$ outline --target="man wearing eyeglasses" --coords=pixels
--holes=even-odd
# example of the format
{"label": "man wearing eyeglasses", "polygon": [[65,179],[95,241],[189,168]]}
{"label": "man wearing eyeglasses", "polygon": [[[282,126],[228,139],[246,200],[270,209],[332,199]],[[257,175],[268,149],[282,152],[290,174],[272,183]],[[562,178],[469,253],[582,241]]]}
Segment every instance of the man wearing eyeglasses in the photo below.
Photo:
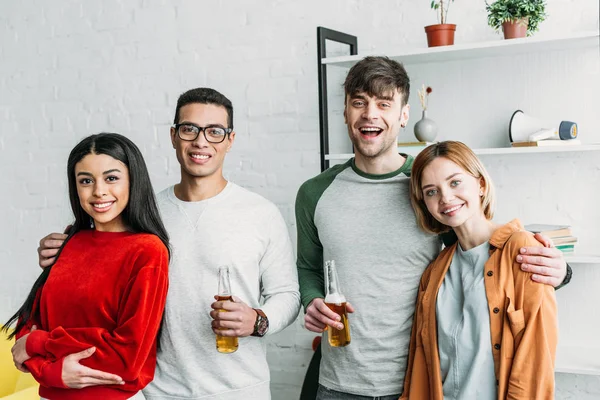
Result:
{"label": "man wearing eyeglasses", "polygon": [[[181,181],[157,194],[158,205],[172,245],[172,257],[169,269],[169,286],[154,380],[143,391],[147,399],[270,399],[269,370],[266,358],[266,342],[260,337],[280,331],[293,322],[298,314],[300,305],[296,267],[291,243],[285,222],[276,206],[262,197],[226,180],[222,173],[225,156],[235,142],[232,104],[226,97],[213,89],[200,88],[187,91],[179,97],[170,136],[181,170]],[[81,385],[116,384],[110,375],[84,367],[69,359],[70,371],[80,372]],[[218,285],[217,271],[220,266],[229,266],[233,301],[215,301]],[[50,234],[39,243],[40,266],[52,264],[56,246],[51,240],[64,238],[57,234]],[[217,353],[215,340],[217,335],[239,337],[239,348],[232,354]]]}

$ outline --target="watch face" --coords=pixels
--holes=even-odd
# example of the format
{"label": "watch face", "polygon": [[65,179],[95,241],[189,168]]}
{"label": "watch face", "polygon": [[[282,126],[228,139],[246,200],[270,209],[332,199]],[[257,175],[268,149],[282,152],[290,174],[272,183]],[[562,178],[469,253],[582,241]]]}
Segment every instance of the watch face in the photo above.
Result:
{"label": "watch face", "polygon": [[257,318],[255,326],[255,332],[257,336],[263,336],[265,335],[267,331],[269,326],[268,319],[260,313],[259,314],[257,310]]}
{"label": "watch face", "polygon": [[258,317],[257,326],[257,333],[262,336],[263,335],[265,334],[268,328],[268,320],[265,318],[261,316]]}

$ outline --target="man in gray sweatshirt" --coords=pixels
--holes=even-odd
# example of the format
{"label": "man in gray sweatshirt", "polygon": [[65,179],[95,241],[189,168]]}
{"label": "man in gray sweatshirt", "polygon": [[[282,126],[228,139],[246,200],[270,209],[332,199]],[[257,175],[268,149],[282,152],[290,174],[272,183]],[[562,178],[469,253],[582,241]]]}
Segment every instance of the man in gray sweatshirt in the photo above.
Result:
{"label": "man in gray sweatshirt", "polygon": [[[179,183],[164,190],[157,195],[158,205],[173,248],[169,270],[169,286],[154,379],[143,391],[147,399],[240,399],[261,400],[270,398],[270,376],[266,358],[266,344],[263,336],[281,331],[296,319],[300,307],[297,276],[289,233],[280,212],[273,203],[225,179],[222,172],[225,156],[234,143],[233,106],[227,98],[213,89],[200,88],[187,91],[179,97],[170,136],[181,168],[181,179]],[[118,383],[117,377],[87,368],[69,359],[66,373],[79,374],[82,386]],[[235,301],[215,301],[218,285],[218,270],[220,266],[228,266],[231,274],[231,290]],[[40,266],[52,263],[56,248],[64,238],[61,234],[51,234],[40,242]],[[217,335],[239,337],[239,348],[229,355],[217,352],[215,340]]]}

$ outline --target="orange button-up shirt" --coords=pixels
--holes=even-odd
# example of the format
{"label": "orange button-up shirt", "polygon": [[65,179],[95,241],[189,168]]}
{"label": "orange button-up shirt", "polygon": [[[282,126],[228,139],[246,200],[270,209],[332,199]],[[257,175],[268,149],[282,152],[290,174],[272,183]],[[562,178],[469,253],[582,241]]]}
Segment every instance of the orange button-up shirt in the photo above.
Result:
{"label": "orange button-up shirt", "polygon": [[[490,240],[490,257],[484,268],[486,293],[490,318],[491,343],[498,389],[498,399],[554,399],[554,365],[558,334],[556,301],[553,287],[531,281],[531,274],[522,271],[516,257],[521,247],[539,245],[531,233],[525,231],[520,221],[514,220],[494,231]],[[419,289],[411,338],[408,366],[404,383],[404,390],[401,399],[424,400],[443,400],[443,390],[437,339],[436,304],[437,294],[450,265],[458,242],[444,250],[423,274]]]}

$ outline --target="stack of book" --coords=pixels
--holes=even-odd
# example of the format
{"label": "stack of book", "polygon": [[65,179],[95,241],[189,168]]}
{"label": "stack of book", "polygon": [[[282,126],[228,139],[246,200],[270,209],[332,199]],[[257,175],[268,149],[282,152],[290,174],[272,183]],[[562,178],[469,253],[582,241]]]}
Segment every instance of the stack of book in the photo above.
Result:
{"label": "stack of book", "polygon": [[533,233],[540,233],[551,239],[556,248],[566,253],[570,253],[574,251],[575,244],[577,244],[577,238],[572,235],[571,227],[568,225],[558,225],[536,224],[525,225],[525,229]]}

